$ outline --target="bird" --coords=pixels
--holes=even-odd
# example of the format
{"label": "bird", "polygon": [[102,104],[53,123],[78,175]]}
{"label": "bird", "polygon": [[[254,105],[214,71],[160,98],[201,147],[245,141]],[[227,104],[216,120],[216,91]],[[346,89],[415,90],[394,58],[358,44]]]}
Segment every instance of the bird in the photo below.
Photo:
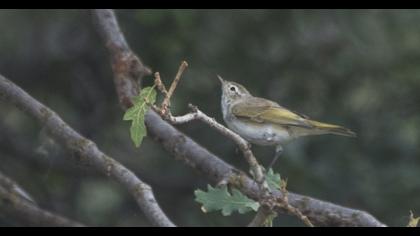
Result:
{"label": "bird", "polygon": [[224,121],[229,129],[233,131],[252,144],[264,146],[275,146],[275,155],[268,167],[271,168],[283,152],[285,145],[298,138],[311,135],[317,135],[330,134],[351,137],[357,137],[356,133],[347,128],[337,125],[325,123],[310,119],[308,116],[294,112],[284,107],[273,101],[263,98],[253,96],[244,86],[236,82],[224,80],[221,76],[217,75],[222,87],[221,106]]}

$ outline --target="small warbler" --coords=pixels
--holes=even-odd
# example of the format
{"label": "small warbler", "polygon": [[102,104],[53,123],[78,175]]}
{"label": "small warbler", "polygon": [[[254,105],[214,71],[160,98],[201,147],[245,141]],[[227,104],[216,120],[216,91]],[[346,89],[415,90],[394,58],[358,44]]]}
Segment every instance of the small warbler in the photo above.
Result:
{"label": "small warbler", "polygon": [[268,146],[275,146],[275,155],[269,166],[271,168],[283,151],[283,146],[295,139],[304,136],[313,135],[332,134],[353,137],[357,137],[354,132],[344,127],[315,121],[304,115],[295,113],[281,106],[277,103],[263,98],[255,97],[243,86],[235,82],[227,81],[218,76],[222,86],[222,92],[221,105],[224,120],[228,127],[236,133],[252,144]]}

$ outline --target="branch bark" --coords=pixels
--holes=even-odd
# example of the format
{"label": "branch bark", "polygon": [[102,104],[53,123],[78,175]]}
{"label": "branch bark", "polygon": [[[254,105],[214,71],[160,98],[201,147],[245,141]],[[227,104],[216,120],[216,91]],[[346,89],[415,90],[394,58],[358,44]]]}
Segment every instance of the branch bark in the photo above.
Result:
{"label": "branch bark", "polygon": [[133,173],[121,164],[98,149],[95,143],[79,134],[66,123],[53,111],[32,97],[27,93],[7,79],[0,75],[0,100],[4,100],[14,105],[38,121],[56,141],[78,156],[80,159],[74,159],[100,171],[118,182],[126,188],[134,197],[137,203],[151,223],[157,226],[175,226],[164,213],[159,206],[153,194],[151,187],[142,181]]}
{"label": "branch bark", "polygon": [[112,68],[114,75],[114,81],[116,89],[121,106],[125,109],[132,106],[132,102],[131,98],[137,94],[139,90],[139,81],[145,76],[151,74],[151,70],[143,64],[139,58],[132,51],[126,41],[121,31],[113,11],[111,10],[100,9],[96,10],[92,10],[92,12],[94,23],[104,42],[106,47],[110,52],[112,64]]}
{"label": "branch bark", "polygon": [[0,212],[5,214],[6,218],[14,217],[18,219],[28,225],[37,226],[44,226],[67,227],[80,227],[85,226],[82,224],[66,218],[55,213],[50,212],[42,209],[37,206],[32,199],[17,183],[6,176],[0,173]]}
{"label": "branch bark", "polygon": [[0,186],[6,189],[14,194],[19,196],[35,204],[35,202],[33,198],[20,186],[14,181],[2,173],[0,171]]}
{"label": "branch bark", "polygon": [[[180,160],[207,178],[214,183],[218,183],[224,180],[228,179],[229,183],[240,189],[245,194],[254,199],[258,199],[261,193],[257,183],[251,179],[245,174],[225,162],[163,120],[156,112],[150,110],[146,115],[145,123],[148,129],[148,133],[153,139],[161,144],[176,160]],[[132,105],[131,98],[137,94],[139,89],[136,80],[141,79],[145,74],[146,68],[140,60],[130,49],[123,35],[119,29],[118,23],[112,10],[94,10],[93,14],[99,30],[112,59],[112,65],[114,73],[114,81],[120,102],[124,109]],[[311,222],[318,226],[386,226],[367,212],[344,207],[331,203],[298,194],[289,193],[289,203],[309,218]],[[193,117],[193,114],[188,114],[178,119],[187,121]],[[282,193],[279,191],[273,191],[274,196],[282,197]],[[125,55],[135,61],[125,60],[121,60]],[[143,73],[136,73],[139,71],[143,71]],[[118,71],[116,68],[122,68]],[[280,208],[279,212],[283,212]]]}

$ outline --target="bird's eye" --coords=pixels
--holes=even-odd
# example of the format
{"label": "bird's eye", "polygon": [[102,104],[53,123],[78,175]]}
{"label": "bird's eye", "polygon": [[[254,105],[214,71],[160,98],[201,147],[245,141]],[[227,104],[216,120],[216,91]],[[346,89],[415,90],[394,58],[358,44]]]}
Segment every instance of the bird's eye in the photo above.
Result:
{"label": "bird's eye", "polygon": [[236,88],[232,86],[233,87],[230,87],[231,92],[232,91],[236,91]]}

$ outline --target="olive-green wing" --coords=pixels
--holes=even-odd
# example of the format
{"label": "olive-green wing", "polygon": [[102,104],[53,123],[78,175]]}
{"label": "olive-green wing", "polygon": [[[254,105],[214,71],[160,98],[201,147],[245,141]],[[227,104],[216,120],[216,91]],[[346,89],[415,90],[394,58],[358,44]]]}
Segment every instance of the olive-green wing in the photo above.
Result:
{"label": "olive-green wing", "polygon": [[282,107],[276,103],[265,99],[253,97],[246,100],[246,101],[235,104],[232,108],[232,112],[236,117],[250,119],[256,122],[263,123],[275,123],[281,125],[295,126],[306,127],[308,128],[313,127],[305,118],[305,117],[292,112],[287,109]]}

